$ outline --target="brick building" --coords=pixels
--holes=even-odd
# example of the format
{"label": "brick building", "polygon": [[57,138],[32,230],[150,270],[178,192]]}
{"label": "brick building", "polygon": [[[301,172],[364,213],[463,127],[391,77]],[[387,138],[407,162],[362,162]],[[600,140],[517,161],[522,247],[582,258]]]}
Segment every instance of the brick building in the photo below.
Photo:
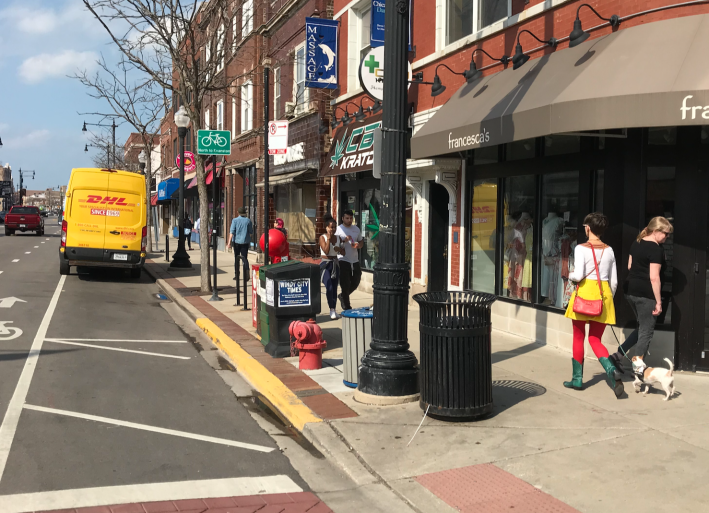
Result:
{"label": "brick building", "polygon": [[[572,327],[563,314],[568,295],[569,252],[583,240],[583,219],[588,212],[602,209],[612,222],[604,238],[616,254],[620,283],[626,279],[629,245],[651,217],[660,215],[673,220],[675,232],[664,245],[667,265],[663,275],[662,308],[653,344],[653,362],[666,356],[675,360],[675,366],[689,370],[708,369],[709,340],[705,307],[709,302],[706,282],[709,214],[706,204],[709,131],[704,125],[709,117],[709,76],[701,66],[694,65],[709,39],[709,4],[652,0],[628,2],[598,1],[590,4],[604,20],[579,1],[413,0],[410,61],[414,74],[422,72],[424,84],[411,83],[408,93],[412,138],[406,178],[412,198],[411,261],[412,291],[471,289],[499,296],[492,309],[496,328],[570,351]],[[350,117],[361,103],[369,105],[358,78],[361,60],[369,54],[372,0],[335,0],[333,18],[339,21],[339,95],[335,106]],[[366,169],[350,170],[341,166],[329,170],[337,212],[353,207],[362,226],[371,219],[379,181]],[[621,340],[633,330],[635,320],[620,289],[615,297],[618,321],[615,333]],[[355,149],[352,125],[338,126],[332,144]],[[615,346],[615,337],[606,329],[604,343]],[[372,114],[361,123],[377,121]]]}

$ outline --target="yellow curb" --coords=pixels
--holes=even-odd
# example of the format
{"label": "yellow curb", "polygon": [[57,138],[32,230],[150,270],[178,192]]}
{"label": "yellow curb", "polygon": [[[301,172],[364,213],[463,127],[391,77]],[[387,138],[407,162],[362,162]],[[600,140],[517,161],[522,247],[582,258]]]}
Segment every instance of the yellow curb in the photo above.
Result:
{"label": "yellow curb", "polygon": [[246,352],[239,344],[229,337],[208,318],[197,318],[196,323],[215,343],[221,349],[225,352],[236,365],[238,369],[269,402],[276,407],[283,416],[298,430],[302,431],[307,423],[323,422],[320,418],[309,408],[287,387],[274,375],[259,362]]}

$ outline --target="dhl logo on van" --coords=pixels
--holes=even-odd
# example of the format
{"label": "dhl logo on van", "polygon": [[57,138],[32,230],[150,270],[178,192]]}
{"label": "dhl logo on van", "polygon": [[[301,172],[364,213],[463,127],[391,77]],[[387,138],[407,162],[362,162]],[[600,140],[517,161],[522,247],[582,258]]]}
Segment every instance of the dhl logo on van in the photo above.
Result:
{"label": "dhl logo on van", "polygon": [[85,203],[100,204],[106,204],[120,206],[129,206],[125,201],[126,197],[114,197],[106,196],[106,197],[94,195],[88,195]]}

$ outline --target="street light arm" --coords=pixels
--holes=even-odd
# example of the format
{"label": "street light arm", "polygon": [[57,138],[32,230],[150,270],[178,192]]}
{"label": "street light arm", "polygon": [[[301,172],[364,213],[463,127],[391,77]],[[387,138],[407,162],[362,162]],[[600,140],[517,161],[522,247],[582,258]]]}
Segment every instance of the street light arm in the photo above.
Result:
{"label": "street light arm", "polygon": [[517,40],[517,44],[519,45],[520,36],[524,33],[526,32],[539,42],[545,44],[555,47],[557,43],[557,39],[553,37],[548,40],[542,40],[538,38],[535,34],[526,29],[524,29],[518,33]]}
{"label": "street light arm", "polygon": [[462,72],[457,72],[452,69],[447,65],[443,63],[437,65],[435,71],[435,75],[438,75],[438,70],[440,67],[444,67],[450,71],[452,73],[456,75],[464,75],[464,73]]}
{"label": "street light arm", "polygon": [[580,19],[579,17],[580,11],[582,7],[586,7],[590,9],[597,17],[604,21],[609,22],[612,27],[615,28],[620,25],[620,19],[617,15],[613,15],[609,18],[605,18],[598,13],[591,5],[587,4],[581,4],[577,10],[576,20]]}
{"label": "street light arm", "polygon": [[505,64],[509,61],[510,57],[508,55],[504,55],[500,58],[496,58],[492,56],[482,48],[476,48],[472,53],[472,57],[474,57],[475,53],[478,52],[484,53],[486,55],[491,59],[502,63]]}

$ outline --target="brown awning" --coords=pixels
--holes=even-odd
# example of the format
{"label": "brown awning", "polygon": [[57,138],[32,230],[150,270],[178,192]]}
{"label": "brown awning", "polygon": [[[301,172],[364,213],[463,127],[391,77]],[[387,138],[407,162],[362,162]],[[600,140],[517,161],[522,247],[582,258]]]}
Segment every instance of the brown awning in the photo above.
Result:
{"label": "brown awning", "polygon": [[510,68],[462,86],[412,138],[412,158],[424,158],[552,134],[603,129],[708,124],[709,120],[709,67],[704,65],[709,44],[709,15],[705,14],[655,22],[626,29],[530,61],[517,71]]}
{"label": "brown awning", "polygon": [[375,129],[381,125],[382,114],[378,113],[360,122],[353,122],[349,125],[338,128],[333,137],[325,166],[320,172],[320,176],[333,176],[364,171],[373,170],[373,134]]}

